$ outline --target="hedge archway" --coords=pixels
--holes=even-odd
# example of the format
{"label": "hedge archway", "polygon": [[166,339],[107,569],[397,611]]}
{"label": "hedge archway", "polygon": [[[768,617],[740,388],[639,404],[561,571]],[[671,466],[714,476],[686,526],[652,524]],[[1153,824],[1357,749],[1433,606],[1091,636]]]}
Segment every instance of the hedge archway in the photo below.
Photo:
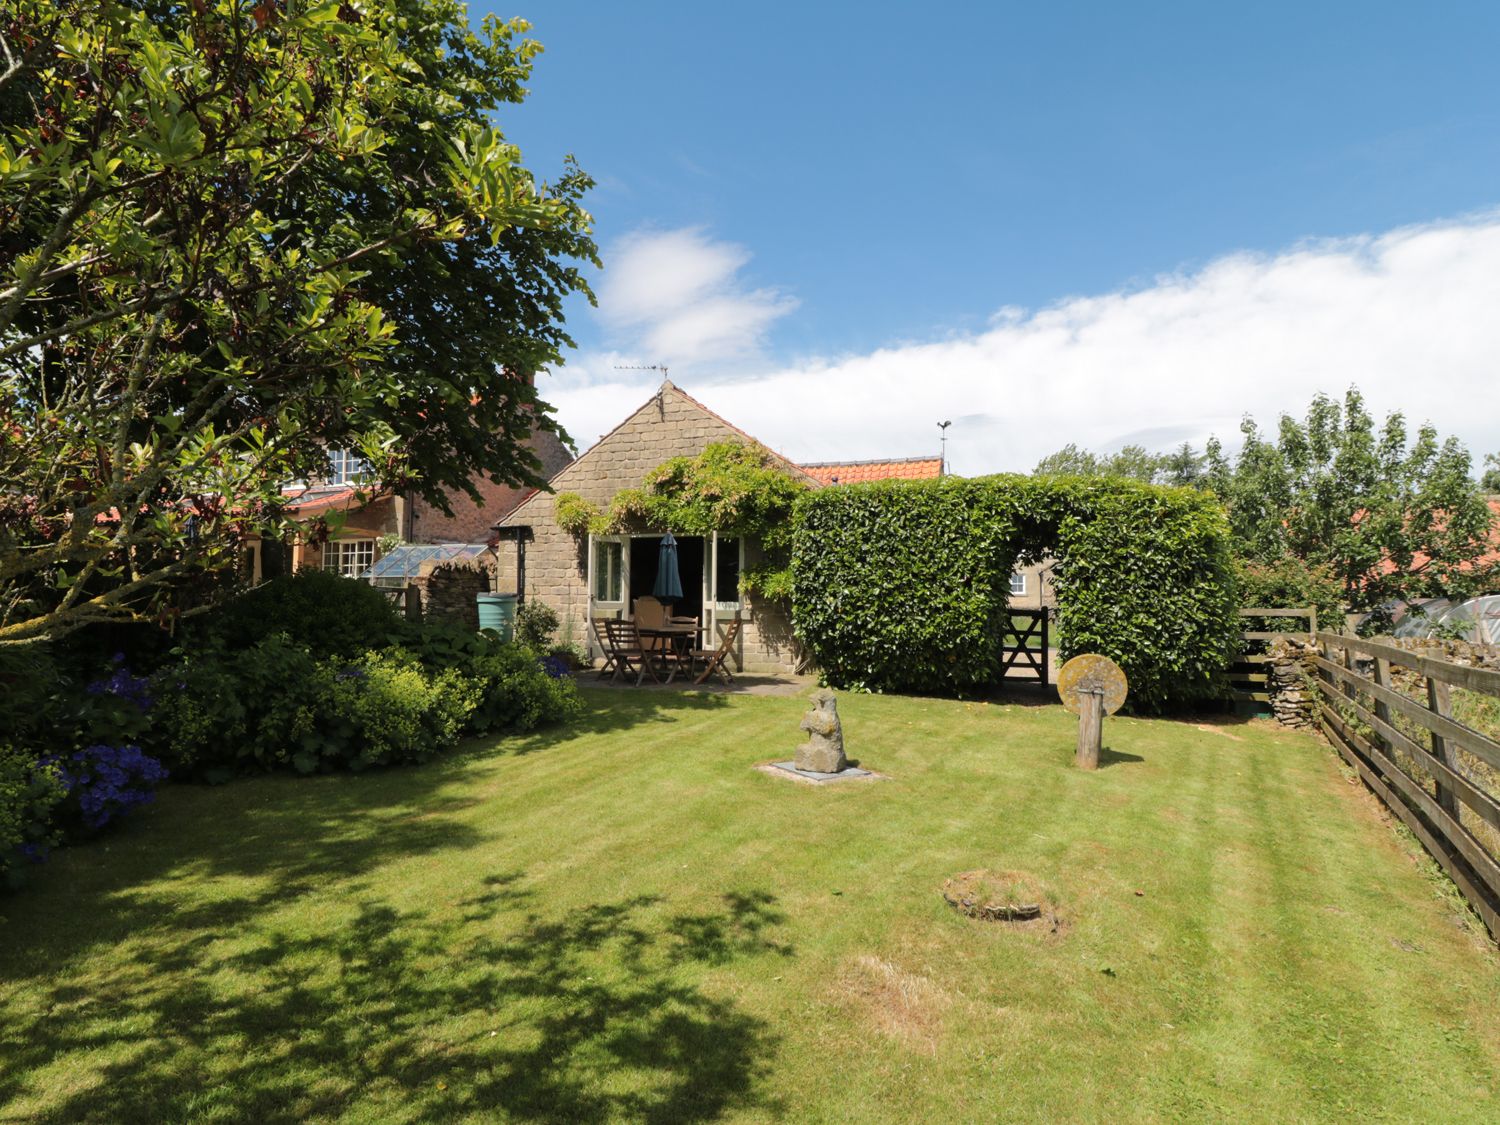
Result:
{"label": "hedge archway", "polygon": [[1002,614],[1006,613],[1009,577],[1020,559],[1055,555],[1060,656],[1099,652],[1118,662],[1131,680],[1131,706],[1150,712],[1212,694],[1238,646],[1238,609],[1225,514],[1213,497],[1194,491],[1110,478],[1004,476],[844,486],[807,493],[797,503],[793,541],[793,621],[797,633],[835,687],[964,695],[992,686],[999,676]]}

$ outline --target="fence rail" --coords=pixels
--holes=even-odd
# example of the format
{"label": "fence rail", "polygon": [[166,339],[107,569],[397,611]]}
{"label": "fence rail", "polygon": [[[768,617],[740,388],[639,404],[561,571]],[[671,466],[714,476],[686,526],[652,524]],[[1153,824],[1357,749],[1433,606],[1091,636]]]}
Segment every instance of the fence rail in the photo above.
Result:
{"label": "fence rail", "polygon": [[1270,673],[1265,667],[1269,662],[1269,656],[1259,648],[1263,643],[1294,636],[1310,639],[1317,632],[1318,624],[1316,607],[1292,609],[1272,608],[1250,608],[1239,611],[1242,618],[1268,618],[1301,619],[1307,623],[1306,630],[1248,630],[1241,633],[1244,645],[1239,658],[1228,670],[1229,695],[1232,700],[1242,703],[1270,703]]}
{"label": "fence rail", "polygon": [[[1451,692],[1455,688],[1500,700],[1500,672],[1456,664],[1380,642],[1330,632],[1317,632],[1318,653],[1312,658],[1318,674],[1320,726],[1339,752],[1433,855],[1498,940],[1500,931],[1500,742],[1452,717]],[[1393,687],[1393,666],[1423,680],[1426,703]]]}

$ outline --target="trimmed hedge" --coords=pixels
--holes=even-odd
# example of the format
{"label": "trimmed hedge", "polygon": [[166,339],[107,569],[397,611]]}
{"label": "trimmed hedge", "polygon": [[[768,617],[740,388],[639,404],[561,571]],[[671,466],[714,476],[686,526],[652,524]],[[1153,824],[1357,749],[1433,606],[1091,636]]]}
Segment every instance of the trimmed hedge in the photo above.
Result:
{"label": "trimmed hedge", "polygon": [[1132,707],[1149,712],[1211,694],[1238,645],[1237,600],[1226,517],[1213,498],[1198,492],[1111,478],[997,476],[924,482],[885,482],[825,489],[805,495],[796,508],[793,558],[793,619],[796,630],[835,687],[968,695],[997,683],[1009,577],[1022,557],[1055,556],[1061,657],[1098,652],[1117,661],[1130,677]]}

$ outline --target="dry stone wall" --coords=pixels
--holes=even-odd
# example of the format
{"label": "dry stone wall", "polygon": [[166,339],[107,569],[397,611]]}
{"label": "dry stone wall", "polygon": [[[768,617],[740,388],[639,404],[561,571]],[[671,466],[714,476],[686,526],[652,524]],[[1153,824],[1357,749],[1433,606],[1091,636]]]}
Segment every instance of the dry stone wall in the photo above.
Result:
{"label": "dry stone wall", "polygon": [[482,558],[477,560],[462,560],[425,566],[411,582],[419,590],[423,620],[449,622],[477,632],[479,625],[476,595],[492,589],[492,562]]}

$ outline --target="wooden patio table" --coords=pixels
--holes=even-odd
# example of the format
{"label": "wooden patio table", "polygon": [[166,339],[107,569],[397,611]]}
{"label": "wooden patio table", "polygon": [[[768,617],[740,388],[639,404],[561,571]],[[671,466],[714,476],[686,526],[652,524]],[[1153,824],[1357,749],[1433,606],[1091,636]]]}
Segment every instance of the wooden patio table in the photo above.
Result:
{"label": "wooden patio table", "polygon": [[642,638],[658,638],[666,640],[668,645],[659,653],[668,672],[665,683],[670,683],[679,669],[688,665],[690,661],[689,654],[698,635],[699,627],[696,623],[671,623],[654,627],[641,627],[637,630]]}

